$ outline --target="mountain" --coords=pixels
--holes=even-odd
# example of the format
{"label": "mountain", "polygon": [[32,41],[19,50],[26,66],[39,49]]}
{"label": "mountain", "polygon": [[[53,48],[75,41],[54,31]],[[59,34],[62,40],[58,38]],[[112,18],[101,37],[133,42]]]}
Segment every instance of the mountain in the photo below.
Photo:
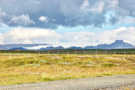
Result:
{"label": "mountain", "polygon": [[27,48],[25,49],[29,48],[41,46],[46,46],[48,44],[3,44],[1,45],[0,46],[0,50],[9,50],[17,48]]}
{"label": "mountain", "polygon": [[81,47],[71,46],[73,47],[66,48],[69,49],[75,49],[73,50],[77,49],[76,50],[80,49],[84,49]]}
{"label": "mountain", "polygon": [[60,46],[56,47],[50,46],[51,47],[41,48],[39,49],[42,50],[55,50],[66,49],[64,47]]}
{"label": "mountain", "polygon": [[124,40],[117,40],[111,44],[102,44],[95,46],[90,46],[84,47],[87,49],[128,49],[135,48],[135,46],[132,45],[128,43],[123,41]]}
{"label": "mountain", "polygon": [[116,40],[114,43],[110,44],[110,47],[114,49],[120,49],[125,48],[130,49],[131,48],[135,48],[134,46],[128,43],[123,41],[124,40]]}
{"label": "mountain", "polygon": [[28,50],[22,47],[18,47],[16,48],[12,48],[8,50],[17,50],[21,51]]}
{"label": "mountain", "polygon": [[123,41],[124,40],[116,40],[116,41],[110,44],[102,44],[95,46],[87,46],[82,48],[82,47],[73,46],[71,47],[65,48],[62,46],[55,46],[47,44],[12,44],[4,45],[0,45],[0,50],[54,50],[58,49],[56,50],[61,49],[72,49],[76,50],[85,49],[130,49],[135,48],[135,46],[132,45],[128,43]]}

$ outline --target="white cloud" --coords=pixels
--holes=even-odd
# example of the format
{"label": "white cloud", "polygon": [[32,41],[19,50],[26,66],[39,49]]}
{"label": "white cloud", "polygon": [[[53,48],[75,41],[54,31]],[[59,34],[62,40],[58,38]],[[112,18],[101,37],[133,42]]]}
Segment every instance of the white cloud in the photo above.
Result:
{"label": "white cloud", "polygon": [[0,23],[0,27],[6,28],[7,27],[9,26],[3,23]]}
{"label": "white cloud", "polygon": [[57,32],[54,30],[45,29],[33,28],[27,28],[17,27],[19,28],[15,28],[12,30],[7,32],[0,35],[0,43],[6,43],[4,44],[11,43],[44,43],[56,45],[62,45],[66,47],[75,46],[83,46],[92,45],[103,44],[107,43],[108,44],[114,42],[116,40],[123,40],[132,44],[135,45],[135,37],[134,39],[135,33],[135,27],[122,27],[117,29],[111,30],[107,30],[100,32],[88,32],[90,31],[82,32],[67,32],[61,33]]}
{"label": "white cloud", "polygon": [[0,34],[0,44],[3,44],[3,39],[4,39],[1,33]]}
{"label": "white cloud", "polygon": [[54,31],[46,29],[31,28],[25,28],[17,27],[19,28],[15,28],[12,30],[3,34],[2,37],[4,38],[4,42],[7,43],[56,43],[60,37],[59,34],[58,34]]}
{"label": "white cloud", "polygon": [[34,24],[36,23],[32,20],[31,20],[29,15],[23,15],[19,16],[16,16],[12,17],[9,23],[13,24],[22,25],[29,25]]}
{"label": "white cloud", "polygon": [[116,40],[123,40],[129,42],[134,45],[135,45],[135,37],[134,39],[135,33],[135,27],[122,27],[114,30],[106,31],[105,31],[101,33],[97,34],[97,37],[96,35],[98,42],[98,44],[111,43]]}
{"label": "white cloud", "polygon": [[40,16],[39,19],[39,21],[44,22],[48,22],[48,18],[44,16]]}
{"label": "white cloud", "polygon": [[135,33],[135,27],[123,27],[116,29],[112,30],[108,30],[101,32],[93,33],[95,32],[72,32],[63,34],[63,37],[65,42],[61,42],[62,44],[63,45],[67,47],[74,45],[81,46],[93,45],[102,44],[109,44],[115,41],[116,40],[123,40],[132,44],[135,45],[135,37],[134,39]]}
{"label": "white cloud", "polygon": [[60,43],[66,47],[75,46],[84,46],[94,44],[92,43],[91,43],[93,38],[95,35],[95,33],[91,32],[67,32],[63,34],[62,33],[63,40],[61,41],[65,41]]}

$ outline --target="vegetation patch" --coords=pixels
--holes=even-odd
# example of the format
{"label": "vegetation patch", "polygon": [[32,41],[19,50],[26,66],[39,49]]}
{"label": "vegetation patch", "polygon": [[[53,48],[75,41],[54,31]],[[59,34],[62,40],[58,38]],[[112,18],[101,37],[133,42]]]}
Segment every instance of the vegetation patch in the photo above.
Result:
{"label": "vegetation patch", "polygon": [[58,80],[73,79],[84,78],[95,77],[99,77],[115,75],[124,74],[135,74],[135,59],[134,61],[135,55],[131,55],[113,54],[107,55],[109,54],[100,54],[96,55],[92,54],[47,54],[27,53],[15,53],[11,54],[7,53],[0,53],[0,85],[11,85],[15,84],[32,83],[42,82]]}

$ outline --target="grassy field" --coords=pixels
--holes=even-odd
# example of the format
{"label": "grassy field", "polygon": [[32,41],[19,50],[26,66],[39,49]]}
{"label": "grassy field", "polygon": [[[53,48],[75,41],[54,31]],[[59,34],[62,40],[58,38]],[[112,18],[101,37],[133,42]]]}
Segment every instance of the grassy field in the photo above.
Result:
{"label": "grassy field", "polygon": [[9,85],[27,83],[32,83],[49,81],[71,79],[80,78],[99,77],[106,76],[122,74],[135,74],[135,55],[133,54],[97,54],[99,55],[93,54],[47,54],[29,53],[0,53],[0,85]]}

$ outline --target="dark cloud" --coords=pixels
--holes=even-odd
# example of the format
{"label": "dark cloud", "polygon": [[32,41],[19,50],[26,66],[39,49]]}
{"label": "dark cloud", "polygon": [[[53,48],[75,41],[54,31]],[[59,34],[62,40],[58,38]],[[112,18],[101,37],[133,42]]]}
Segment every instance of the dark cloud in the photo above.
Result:
{"label": "dark cloud", "polygon": [[[14,23],[10,24],[9,21],[13,20],[13,17],[18,17],[22,15],[29,15],[29,19],[31,19],[31,21],[35,22],[28,25],[22,24],[21,22],[21,25],[25,26],[42,27],[51,28],[55,28],[59,25],[67,26],[88,25],[103,26],[101,25],[109,22],[106,22],[106,18],[105,16],[107,12],[111,10],[116,13],[117,13],[116,16],[112,16],[109,20],[110,20],[109,23],[116,24],[119,16],[117,15],[122,15],[123,13],[127,13],[124,15],[131,15],[132,13],[132,17],[135,13],[135,5],[134,7],[135,1],[133,0],[101,0],[103,1],[95,0],[0,0],[0,8],[7,14],[6,19],[3,17],[1,18],[4,18],[3,22],[7,24],[15,26],[20,25],[20,23]],[[39,19],[40,16],[44,16],[48,17],[48,22],[46,23],[40,22]],[[131,14],[126,14],[129,12]],[[18,20],[22,20],[23,21],[22,19],[18,19]]]}
{"label": "dark cloud", "polygon": [[135,1],[133,0],[119,0],[119,3],[120,7],[130,11],[135,11]]}

